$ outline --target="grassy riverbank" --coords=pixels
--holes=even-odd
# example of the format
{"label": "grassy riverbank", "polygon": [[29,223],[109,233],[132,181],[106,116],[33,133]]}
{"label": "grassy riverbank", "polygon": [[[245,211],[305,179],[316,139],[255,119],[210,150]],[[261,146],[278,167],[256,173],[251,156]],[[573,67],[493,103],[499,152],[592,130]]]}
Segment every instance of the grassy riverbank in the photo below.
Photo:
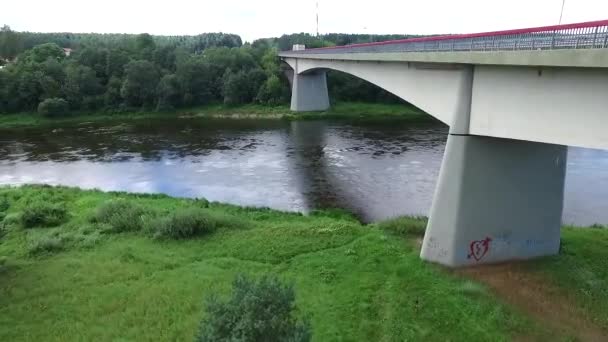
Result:
{"label": "grassy riverbank", "polygon": [[[519,337],[535,339],[546,336],[566,338],[570,332],[555,331],[527,311],[496,295],[494,290],[470,276],[425,263],[418,258],[420,237],[424,229],[424,220],[407,218],[364,226],[347,214],[334,211],[318,212],[308,216],[265,209],[256,209],[157,195],[139,195],[90,191],[59,187],[26,186],[18,188],[0,188],[0,213],[2,232],[0,249],[0,341],[38,340],[192,340],[201,318],[203,299],[216,292],[226,294],[234,277],[241,272],[256,277],[271,273],[295,285],[298,308],[311,320],[314,341],[342,340],[398,341],[407,340],[506,340]],[[578,310],[601,329],[608,329],[608,273],[605,266],[608,253],[608,231],[604,229],[580,230],[564,229],[564,255],[524,264],[525,272],[546,281],[547,286],[574,299],[572,310]]]}
{"label": "grassy riverbank", "polygon": [[181,109],[169,112],[154,112],[98,113],[76,113],[57,118],[45,118],[36,113],[27,113],[0,115],[0,128],[10,128],[67,123],[114,120],[135,120],[172,117],[179,118],[220,118],[243,119],[275,119],[298,120],[332,119],[357,120],[394,120],[433,121],[433,118],[414,107],[402,104],[358,103],[345,102],[334,104],[329,110],[322,112],[314,112],[292,113],[287,105],[273,106],[256,105],[252,104],[237,106],[213,105],[195,108]]}

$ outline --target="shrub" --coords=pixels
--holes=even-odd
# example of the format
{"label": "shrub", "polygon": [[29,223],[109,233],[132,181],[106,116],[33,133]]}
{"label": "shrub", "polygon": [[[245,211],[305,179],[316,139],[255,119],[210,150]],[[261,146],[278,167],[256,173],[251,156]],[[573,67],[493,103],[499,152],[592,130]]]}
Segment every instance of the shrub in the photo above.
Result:
{"label": "shrub", "polygon": [[20,224],[21,222],[21,215],[17,213],[5,213],[5,215],[2,221],[2,225],[6,227],[7,226],[15,226]]}
{"label": "shrub", "polygon": [[177,239],[184,239],[211,232],[215,230],[218,225],[215,219],[210,216],[206,210],[199,208],[187,208],[185,209],[178,209],[167,217],[160,219],[157,223],[156,233],[158,237],[163,237]]}
{"label": "shrub", "polygon": [[3,271],[7,268],[6,263],[7,265],[8,258],[4,256],[0,256],[0,274]]}
{"label": "shrub", "polygon": [[196,342],[209,341],[309,341],[311,337],[310,326],[307,321],[298,321],[295,316],[295,293],[292,286],[284,285],[277,279],[273,277],[265,277],[256,282],[243,276],[237,276],[233,284],[232,295],[227,301],[221,301],[215,296],[210,298],[205,307],[205,317],[201,322]]}
{"label": "shrub", "polygon": [[382,229],[391,233],[402,236],[423,236],[426,228],[427,219],[422,217],[399,217],[393,219],[387,220],[379,223],[378,226]]}
{"label": "shrub", "polygon": [[143,217],[146,212],[143,207],[131,201],[123,199],[115,199],[109,200],[97,207],[94,217],[94,221],[97,222],[107,224],[111,227],[111,230],[116,232],[133,231],[139,231],[143,226]]}
{"label": "shrub", "polygon": [[286,102],[285,97],[285,93],[284,88],[278,76],[274,75],[270,75],[260,88],[257,96],[257,100],[261,103],[271,105],[277,105]]}
{"label": "shrub", "polygon": [[66,207],[63,203],[51,203],[38,201],[30,204],[26,207],[21,216],[21,223],[24,228],[41,227],[50,227],[59,225],[66,221],[68,215]]}
{"label": "shrub", "polygon": [[64,115],[68,112],[69,108],[68,102],[63,99],[59,98],[48,98],[39,103],[38,108],[38,113],[43,116],[51,118],[60,116]]}
{"label": "shrub", "polygon": [[37,255],[56,252],[60,251],[64,248],[62,239],[55,237],[44,237],[35,241],[29,246],[28,253],[31,255]]}
{"label": "shrub", "polygon": [[6,197],[0,197],[0,212],[4,212],[10,208],[10,203]]}

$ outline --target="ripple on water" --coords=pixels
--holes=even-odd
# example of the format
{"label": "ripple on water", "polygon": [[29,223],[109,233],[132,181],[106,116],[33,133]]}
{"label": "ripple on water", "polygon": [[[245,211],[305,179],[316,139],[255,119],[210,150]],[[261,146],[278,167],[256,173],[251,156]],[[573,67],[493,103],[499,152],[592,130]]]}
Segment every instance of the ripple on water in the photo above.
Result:
{"label": "ripple on water", "polygon": [[[428,214],[446,140],[447,129],[443,125],[402,123],[387,125],[369,125],[316,121],[289,122],[268,120],[240,122],[236,120],[155,120],[135,121],[125,124],[81,123],[62,127],[3,130],[0,136],[0,184],[47,183],[115,190],[146,192],[161,192],[176,196],[204,197],[208,199],[246,205],[267,206],[279,209],[305,211],[324,206],[338,206],[355,212],[366,221],[406,214]],[[563,220],[579,224],[608,223],[608,151],[570,149]]]}

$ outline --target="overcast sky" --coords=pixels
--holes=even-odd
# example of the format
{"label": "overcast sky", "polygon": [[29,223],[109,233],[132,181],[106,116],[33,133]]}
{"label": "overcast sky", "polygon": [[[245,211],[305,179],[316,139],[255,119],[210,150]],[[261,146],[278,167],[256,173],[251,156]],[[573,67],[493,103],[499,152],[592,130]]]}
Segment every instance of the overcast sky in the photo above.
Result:
{"label": "overcast sky", "polygon": [[[143,33],[177,35],[219,31],[239,34],[244,40],[251,41],[258,38],[297,32],[315,33],[315,0],[136,0],[20,0],[10,1],[6,0],[0,6],[0,24],[7,24],[17,31],[64,32]],[[558,24],[562,0],[338,0],[319,0],[320,32],[361,33],[408,33],[415,34],[464,33]],[[566,0],[563,18],[563,23],[608,19],[608,0]]]}

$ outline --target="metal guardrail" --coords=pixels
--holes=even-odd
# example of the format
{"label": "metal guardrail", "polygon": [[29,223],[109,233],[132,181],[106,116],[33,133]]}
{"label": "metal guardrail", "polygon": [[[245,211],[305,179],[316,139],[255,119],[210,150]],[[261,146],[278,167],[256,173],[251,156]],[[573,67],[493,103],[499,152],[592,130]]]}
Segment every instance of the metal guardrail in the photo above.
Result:
{"label": "metal guardrail", "polygon": [[402,52],[438,52],[461,51],[498,51],[531,50],[582,49],[608,48],[608,20],[590,22],[512,30],[470,34],[437,36],[369,43],[291,51],[284,51],[293,54],[328,54],[351,53]]}

